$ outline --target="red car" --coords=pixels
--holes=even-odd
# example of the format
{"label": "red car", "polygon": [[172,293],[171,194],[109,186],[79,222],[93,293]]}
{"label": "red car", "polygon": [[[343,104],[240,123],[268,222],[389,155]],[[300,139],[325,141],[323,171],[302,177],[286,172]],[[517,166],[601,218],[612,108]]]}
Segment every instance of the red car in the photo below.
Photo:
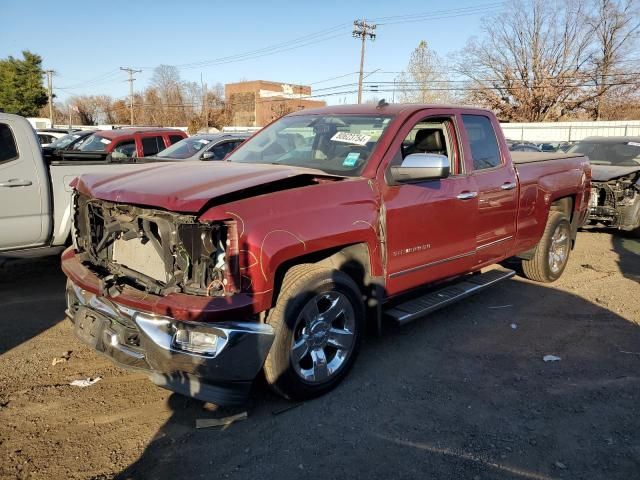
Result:
{"label": "red car", "polygon": [[155,166],[129,175],[82,175],[75,185],[75,244],[62,255],[62,267],[69,280],[67,291],[68,313],[79,339],[122,364],[143,369],[159,386],[220,404],[241,402],[260,369],[275,390],[288,398],[304,399],[326,393],[343,379],[354,362],[366,327],[379,332],[383,315],[403,324],[515,275],[515,271],[491,267],[513,257],[521,261],[525,276],[535,281],[552,282],[561,276],[588,210],[591,171],[583,155],[526,153],[511,155],[496,117],[488,110],[430,105],[380,105],[336,106],[297,112],[279,119],[246,141],[223,162]]}
{"label": "red car", "polygon": [[179,141],[187,137],[186,133],[178,129],[156,128],[140,128],[133,127],[119,129],[98,131],[85,139],[78,150],[85,152],[98,152],[111,153],[112,158],[117,159],[152,156]]}

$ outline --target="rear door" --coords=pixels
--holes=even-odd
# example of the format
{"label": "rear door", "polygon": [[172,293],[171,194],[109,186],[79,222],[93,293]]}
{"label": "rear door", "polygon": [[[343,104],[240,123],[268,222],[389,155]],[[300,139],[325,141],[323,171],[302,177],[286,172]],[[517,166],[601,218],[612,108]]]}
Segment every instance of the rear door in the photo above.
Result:
{"label": "rear door", "polygon": [[405,157],[412,153],[435,153],[445,155],[449,158],[452,172],[448,178],[409,184],[389,185],[389,180],[381,179],[386,228],[387,293],[393,295],[420,285],[466,272],[474,263],[478,201],[474,176],[467,173],[457,127],[459,120],[457,116],[446,111],[430,110],[428,116],[414,117],[401,128],[386,156],[392,160],[384,167],[386,172],[391,165],[400,165]]}
{"label": "rear door", "polygon": [[33,131],[25,127],[22,123],[9,119],[0,121],[0,250],[40,245],[46,242],[49,232],[49,181]]}
{"label": "rear door", "polygon": [[515,241],[518,193],[518,184],[515,170],[510,159],[506,145],[501,146],[496,132],[500,126],[494,122],[494,118],[477,111],[469,111],[461,115],[465,135],[471,157],[474,181],[477,187],[478,199],[476,250],[475,266],[488,265],[503,259]]}

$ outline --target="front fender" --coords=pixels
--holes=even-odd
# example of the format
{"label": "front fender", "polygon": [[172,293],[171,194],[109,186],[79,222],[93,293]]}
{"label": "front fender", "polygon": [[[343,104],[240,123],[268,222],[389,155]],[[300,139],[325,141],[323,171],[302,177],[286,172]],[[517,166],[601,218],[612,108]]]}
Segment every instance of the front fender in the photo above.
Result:
{"label": "front fender", "polygon": [[275,301],[273,296],[278,268],[282,265],[317,252],[339,248],[357,243],[366,244],[371,255],[370,266],[373,275],[380,275],[382,270],[380,251],[379,204],[367,179],[345,179],[288,190],[250,198],[212,208],[200,217],[201,221],[235,220],[237,230],[237,263],[239,267],[240,289],[243,293],[252,294],[255,300],[255,312],[263,311],[271,307]]}

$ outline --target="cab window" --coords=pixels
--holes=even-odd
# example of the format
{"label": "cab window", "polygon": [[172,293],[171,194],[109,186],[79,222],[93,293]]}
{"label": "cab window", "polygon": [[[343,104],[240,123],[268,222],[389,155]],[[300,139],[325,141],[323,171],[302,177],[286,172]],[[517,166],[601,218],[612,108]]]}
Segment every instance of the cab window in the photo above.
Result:
{"label": "cab window", "polygon": [[121,159],[130,158],[134,157],[136,153],[136,149],[135,140],[129,140],[127,141],[123,141],[117,144],[114,148],[112,152],[112,158],[117,159]]}
{"label": "cab window", "polygon": [[459,164],[454,132],[453,121],[449,118],[435,118],[426,118],[416,123],[406,137],[404,138],[399,151],[394,158],[391,165],[401,165],[402,161],[409,155],[417,153],[424,153],[441,155],[446,156],[449,160],[452,174],[460,173],[458,167]]}
{"label": "cab window", "polygon": [[7,162],[18,158],[17,148],[14,137],[10,128],[7,124],[0,124],[0,163]]}
{"label": "cab window", "polygon": [[165,149],[163,138],[160,136],[155,136],[151,137],[143,137],[142,140],[143,155],[146,156],[154,155],[160,151]]}
{"label": "cab window", "polygon": [[474,170],[479,170],[492,168],[502,165],[496,134],[489,118],[481,115],[462,115],[463,122],[467,135],[471,149],[471,153],[473,161]]}

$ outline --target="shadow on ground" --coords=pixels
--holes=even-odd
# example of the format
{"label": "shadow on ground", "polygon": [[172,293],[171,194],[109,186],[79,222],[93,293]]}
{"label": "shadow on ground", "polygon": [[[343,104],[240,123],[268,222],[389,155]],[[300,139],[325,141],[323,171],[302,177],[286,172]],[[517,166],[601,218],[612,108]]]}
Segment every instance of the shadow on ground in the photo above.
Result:
{"label": "shadow on ground", "polygon": [[0,355],[30,339],[64,319],[65,301],[65,278],[60,268],[60,260],[59,256],[53,256],[30,259],[13,259],[0,256],[0,328],[2,333],[0,337]]}
{"label": "shadow on ground", "polygon": [[621,272],[626,278],[640,282],[640,237],[624,232],[619,232],[611,236],[612,245],[614,250],[618,255],[618,265]]}
{"label": "shadow on ground", "polygon": [[[195,429],[195,420],[234,413],[228,410],[206,412],[201,403],[173,394],[169,400],[173,415],[157,433],[138,460],[115,478],[121,479],[226,478],[509,478],[536,479],[561,478],[633,478],[640,469],[640,420],[637,414],[637,400],[640,396],[640,328],[623,317],[572,294],[518,279],[511,281],[403,328],[387,325],[381,338],[368,337],[351,375],[337,389],[323,397],[279,414],[288,403],[273,396],[262,386],[258,386],[248,406],[249,418],[224,429]],[[635,257],[620,255],[622,272],[633,273]],[[544,362],[545,354],[560,357],[560,361]]]}

